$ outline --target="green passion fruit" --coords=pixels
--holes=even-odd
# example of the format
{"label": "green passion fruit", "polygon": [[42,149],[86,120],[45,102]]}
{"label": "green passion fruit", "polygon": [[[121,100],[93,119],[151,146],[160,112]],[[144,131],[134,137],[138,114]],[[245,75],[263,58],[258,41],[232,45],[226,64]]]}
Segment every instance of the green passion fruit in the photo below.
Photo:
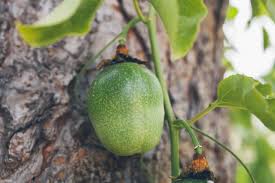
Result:
{"label": "green passion fruit", "polygon": [[119,156],[128,156],[147,152],[153,148],[159,143],[163,128],[164,116],[164,110],[162,89],[158,80],[153,73],[144,66],[136,63],[128,62],[113,64],[103,68],[101,72],[97,75],[90,88],[88,94],[88,109],[89,117],[97,135],[102,144],[110,151]]}

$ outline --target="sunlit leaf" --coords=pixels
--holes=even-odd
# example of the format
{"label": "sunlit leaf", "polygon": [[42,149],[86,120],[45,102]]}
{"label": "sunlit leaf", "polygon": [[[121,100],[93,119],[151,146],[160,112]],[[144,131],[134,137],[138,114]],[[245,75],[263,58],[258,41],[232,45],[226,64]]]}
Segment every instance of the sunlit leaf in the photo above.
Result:
{"label": "sunlit leaf", "polygon": [[246,128],[250,129],[252,127],[251,122],[251,115],[247,110],[243,110],[233,109],[230,111],[230,116],[233,122],[241,125],[245,127]]}
{"label": "sunlit leaf", "polygon": [[263,78],[264,80],[272,84],[273,91],[275,92],[275,65],[274,65],[272,70],[265,76]]}
{"label": "sunlit leaf", "polygon": [[271,19],[275,22],[275,0],[261,0],[263,1],[268,12]]}
{"label": "sunlit leaf", "polygon": [[258,155],[257,156],[259,160],[264,160],[268,162],[269,165],[271,163],[268,161],[275,161],[275,155],[274,157],[275,151],[275,149],[271,146],[267,140],[268,139],[264,136],[259,135],[259,137],[255,140],[257,140],[256,144],[257,152]]}
{"label": "sunlit leaf", "polygon": [[252,18],[254,17],[258,17],[263,15],[267,15],[267,11],[265,5],[262,0],[251,0],[252,14]]}
{"label": "sunlit leaf", "polygon": [[263,31],[263,44],[264,50],[268,48],[270,45],[270,41],[268,33],[264,27],[262,31]]}
{"label": "sunlit leaf", "polygon": [[252,12],[252,18],[254,17],[263,16],[261,15],[265,15],[269,16],[275,23],[275,0],[251,0]]}
{"label": "sunlit leaf", "polygon": [[178,59],[184,56],[192,47],[197,35],[200,23],[205,16],[207,12],[207,10],[202,0],[168,0],[170,1],[164,0],[149,0],[154,7],[158,13],[162,21],[168,35],[169,39],[172,49],[172,55],[173,59]]}
{"label": "sunlit leaf", "polygon": [[236,16],[238,13],[238,9],[237,8],[230,5],[229,5],[227,9],[226,19],[229,20],[233,20]]}
{"label": "sunlit leaf", "polygon": [[272,86],[269,84],[265,84],[259,83],[256,87],[256,88],[263,96],[267,96],[267,97],[271,95],[272,93]]}
{"label": "sunlit leaf", "polygon": [[252,113],[260,119],[265,126],[274,131],[275,131],[275,98],[272,97],[271,86],[266,84],[262,84],[253,78],[241,75],[233,75],[221,81],[218,87],[218,94],[217,105],[221,107],[229,107],[247,110]]}
{"label": "sunlit leaf", "polygon": [[21,36],[26,42],[32,46],[36,47],[45,46],[56,42],[68,35],[82,35],[88,32],[91,26],[92,21],[95,15],[95,13],[102,1],[100,0],[64,0],[61,4],[54,9],[50,14],[38,21],[30,25],[23,24],[19,22],[16,23],[16,26]]}

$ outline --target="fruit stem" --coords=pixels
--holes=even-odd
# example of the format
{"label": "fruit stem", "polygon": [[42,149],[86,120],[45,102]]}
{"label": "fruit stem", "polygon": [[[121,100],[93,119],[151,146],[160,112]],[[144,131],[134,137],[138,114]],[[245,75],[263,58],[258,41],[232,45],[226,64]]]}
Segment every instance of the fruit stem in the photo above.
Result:
{"label": "fruit stem", "polygon": [[213,110],[218,106],[218,102],[216,101],[210,104],[209,105],[209,106],[199,113],[194,116],[194,117],[189,120],[188,121],[189,124],[193,124],[194,123],[206,115]]}
{"label": "fruit stem", "polygon": [[131,28],[141,21],[142,20],[138,17],[136,17],[129,21],[128,24],[123,27],[122,31],[106,44],[96,55],[86,62],[76,77],[76,83],[74,88],[74,92],[78,98],[79,96],[79,92],[80,79],[85,76],[86,71],[90,69],[91,65],[97,60],[102,53],[114,43],[115,43],[118,39],[120,44],[125,44],[128,33]]}
{"label": "fruit stem", "polygon": [[194,146],[194,151],[195,149],[196,154],[201,155],[203,153],[202,146],[201,146],[197,137],[193,130],[187,121],[181,120],[178,120],[174,121],[174,122],[176,126],[179,125],[179,127],[184,128],[186,130],[190,137]]}
{"label": "fruit stem", "polygon": [[141,21],[142,20],[138,17],[136,17],[129,21],[129,22],[123,29],[121,33],[120,33],[116,36],[103,47],[92,59],[87,62],[81,70],[80,73],[84,72],[89,69],[92,64],[103,52],[119,39],[121,40],[123,45],[123,40],[126,40],[127,35],[130,29],[136,25],[137,23]]}
{"label": "fruit stem", "polygon": [[125,26],[120,34],[120,38],[119,43],[121,44],[125,44],[127,39],[127,37],[129,30],[142,20],[140,17],[136,17],[134,18],[128,22],[129,23]]}
{"label": "fruit stem", "polygon": [[160,55],[158,45],[156,27],[156,18],[155,11],[152,6],[150,7],[149,18],[147,24],[146,24],[148,29],[149,35],[152,54],[154,65],[156,75],[159,80],[160,83],[162,88],[164,98],[164,102],[165,112],[168,122],[170,135],[171,147],[171,173],[173,178],[177,177],[180,173],[180,169],[179,165],[180,161],[179,156],[179,129],[178,129],[173,126],[173,122],[175,121],[175,117],[171,103],[168,93],[166,83],[164,78],[162,69],[161,64]]}
{"label": "fruit stem", "polygon": [[223,149],[228,152],[241,164],[248,174],[252,182],[252,183],[256,183],[256,182],[252,174],[248,168],[245,164],[236,154],[223,144],[214,138],[207,134],[201,130],[193,126],[191,128],[197,132],[208,138],[213,141]]}

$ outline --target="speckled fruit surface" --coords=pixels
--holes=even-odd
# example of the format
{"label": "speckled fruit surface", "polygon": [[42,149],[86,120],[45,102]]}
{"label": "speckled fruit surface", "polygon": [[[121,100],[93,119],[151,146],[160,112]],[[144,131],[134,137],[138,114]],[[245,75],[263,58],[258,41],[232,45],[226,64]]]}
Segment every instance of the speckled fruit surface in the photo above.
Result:
{"label": "speckled fruit surface", "polygon": [[142,65],[134,63],[121,63],[105,67],[96,77],[89,90],[88,97],[88,110],[90,119],[98,137],[103,145],[110,151],[117,155],[126,156],[147,152],[156,146],[159,142],[163,128],[164,114],[163,97],[161,87],[157,79],[154,74]]}

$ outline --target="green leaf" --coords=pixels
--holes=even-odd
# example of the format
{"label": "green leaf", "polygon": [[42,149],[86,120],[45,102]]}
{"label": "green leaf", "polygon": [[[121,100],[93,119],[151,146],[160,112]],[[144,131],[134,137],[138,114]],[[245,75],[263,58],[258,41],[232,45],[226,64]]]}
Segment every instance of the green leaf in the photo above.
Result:
{"label": "green leaf", "polygon": [[267,97],[272,94],[272,86],[269,84],[263,84],[259,83],[256,87],[256,88],[263,96]]}
{"label": "green leaf", "polygon": [[274,65],[272,70],[265,76],[262,78],[267,82],[268,82],[272,84],[273,91],[275,92],[275,65]]}
{"label": "green leaf", "polygon": [[265,126],[274,131],[275,131],[275,99],[272,95],[271,86],[266,84],[262,84],[258,81],[253,79],[253,78],[241,75],[237,74],[239,75],[234,75],[227,78],[223,80],[219,83],[218,90],[218,98],[216,102],[218,107],[230,107],[247,110],[252,113],[262,121]]}
{"label": "green leaf", "polygon": [[19,22],[16,22],[16,26],[21,36],[26,42],[32,46],[36,47],[45,46],[56,42],[69,35],[82,35],[88,32],[91,26],[91,23],[95,15],[97,8],[101,5],[102,0],[64,0],[61,4],[54,9],[50,14],[38,21],[30,25],[23,24]]}
{"label": "green leaf", "polygon": [[252,18],[257,17],[264,15],[267,15],[267,11],[265,5],[262,0],[251,0],[252,14]]}
{"label": "green leaf", "polygon": [[268,12],[268,14],[273,21],[275,22],[275,0],[261,0],[264,2],[266,9]]}
{"label": "green leaf", "polygon": [[252,127],[251,122],[251,115],[247,110],[243,110],[233,109],[230,112],[230,116],[233,122],[239,124],[248,129],[250,129]]}
{"label": "green leaf", "polygon": [[264,27],[262,31],[263,31],[263,44],[264,50],[268,48],[270,45],[270,41],[268,33]]}
{"label": "green leaf", "polygon": [[236,17],[238,13],[238,9],[237,8],[230,5],[229,5],[227,9],[226,19],[228,20],[232,20]]}
{"label": "green leaf", "polygon": [[275,23],[275,0],[251,0],[252,12],[252,17],[251,19],[255,17],[259,17],[260,16],[265,15],[269,16]]}
{"label": "green leaf", "polygon": [[164,0],[149,0],[154,7],[158,13],[162,21],[168,35],[169,39],[172,49],[172,55],[173,59],[178,59],[186,55],[189,49],[191,49],[196,38],[198,31],[200,23],[207,13],[207,9],[204,4],[202,0],[168,0],[170,1]]}

